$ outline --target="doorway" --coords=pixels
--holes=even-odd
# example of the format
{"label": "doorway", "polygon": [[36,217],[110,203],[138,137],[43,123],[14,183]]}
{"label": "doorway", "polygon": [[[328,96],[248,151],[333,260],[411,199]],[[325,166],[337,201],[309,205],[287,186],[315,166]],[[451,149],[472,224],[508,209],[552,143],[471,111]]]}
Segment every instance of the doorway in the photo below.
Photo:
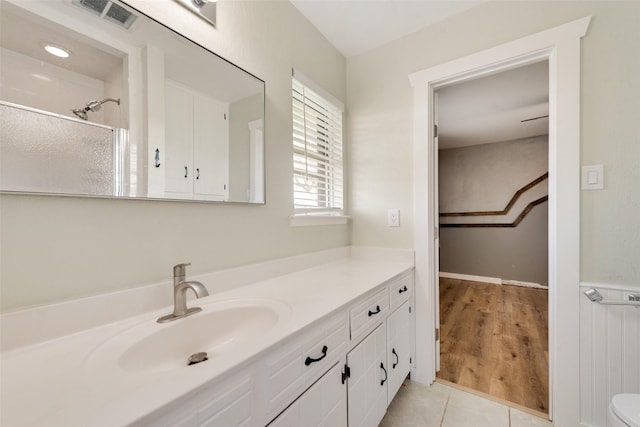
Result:
{"label": "doorway", "polygon": [[437,380],[481,393],[486,396],[547,416],[549,404],[548,335],[548,280],[548,156],[549,78],[548,61],[541,61],[499,73],[440,88],[435,93],[437,127],[435,163],[437,187],[436,210],[439,214],[439,262],[436,266],[440,272],[436,287],[440,316],[435,320],[441,334]]}
{"label": "doorway", "polygon": [[435,323],[435,263],[436,259],[435,242],[433,144],[434,129],[433,104],[434,90],[441,86],[495,73],[542,60],[549,60],[550,93],[549,144],[549,282],[549,317],[550,417],[556,425],[578,425],[580,409],[579,339],[575,331],[579,330],[579,229],[580,111],[580,39],[585,36],[590,22],[590,16],[581,19],[411,74],[409,78],[413,88],[414,192],[414,232],[416,303],[416,360],[411,379],[430,385],[435,379],[437,341]]}

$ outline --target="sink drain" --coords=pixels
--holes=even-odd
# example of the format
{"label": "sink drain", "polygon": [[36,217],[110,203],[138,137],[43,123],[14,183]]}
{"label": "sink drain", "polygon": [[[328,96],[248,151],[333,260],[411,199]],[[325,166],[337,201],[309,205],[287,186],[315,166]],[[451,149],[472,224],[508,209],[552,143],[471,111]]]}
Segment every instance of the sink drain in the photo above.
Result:
{"label": "sink drain", "polygon": [[200,363],[205,361],[209,359],[206,352],[199,352],[193,354],[189,356],[188,361],[188,366]]}

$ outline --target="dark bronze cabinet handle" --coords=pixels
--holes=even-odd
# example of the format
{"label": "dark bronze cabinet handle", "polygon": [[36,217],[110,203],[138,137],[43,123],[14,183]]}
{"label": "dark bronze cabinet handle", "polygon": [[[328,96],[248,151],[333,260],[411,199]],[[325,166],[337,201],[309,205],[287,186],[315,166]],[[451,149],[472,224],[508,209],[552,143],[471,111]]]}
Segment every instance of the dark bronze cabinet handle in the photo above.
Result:
{"label": "dark bronze cabinet handle", "polygon": [[312,363],[317,362],[325,358],[327,354],[328,348],[325,344],[322,349],[322,356],[318,358],[315,358],[307,357],[305,361],[305,365],[308,366]]}
{"label": "dark bronze cabinet handle", "polygon": [[184,166],[185,172],[184,178],[187,178],[188,176],[188,167],[186,166]]}
{"label": "dark bronze cabinet handle", "polygon": [[373,311],[369,310],[368,312],[368,316],[370,317],[376,314],[380,313],[381,310],[379,305],[376,306],[376,311]]}
{"label": "dark bronze cabinet handle", "polygon": [[381,380],[381,384],[380,384],[382,387],[387,380],[388,379],[388,375],[386,369],[384,367],[383,361],[382,363],[381,361],[380,368],[384,371],[385,375],[385,376],[383,380]]}
{"label": "dark bronze cabinet handle", "polygon": [[399,289],[399,294],[401,294],[407,291],[408,290],[406,286],[402,287],[404,288]]}
{"label": "dark bronze cabinet handle", "polygon": [[399,358],[395,350],[395,348],[392,349],[392,354],[396,357],[396,361],[393,363],[392,368],[393,369],[395,369],[399,362]]}

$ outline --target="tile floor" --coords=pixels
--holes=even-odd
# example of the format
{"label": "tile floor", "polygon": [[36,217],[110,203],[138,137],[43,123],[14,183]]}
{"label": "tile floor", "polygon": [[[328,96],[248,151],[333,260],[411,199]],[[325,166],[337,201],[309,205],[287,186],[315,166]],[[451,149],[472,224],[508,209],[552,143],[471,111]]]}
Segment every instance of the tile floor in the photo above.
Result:
{"label": "tile floor", "polygon": [[401,388],[389,407],[379,427],[548,427],[552,425],[549,421],[487,399],[438,383],[427,386],[410,381],[406,381]]}

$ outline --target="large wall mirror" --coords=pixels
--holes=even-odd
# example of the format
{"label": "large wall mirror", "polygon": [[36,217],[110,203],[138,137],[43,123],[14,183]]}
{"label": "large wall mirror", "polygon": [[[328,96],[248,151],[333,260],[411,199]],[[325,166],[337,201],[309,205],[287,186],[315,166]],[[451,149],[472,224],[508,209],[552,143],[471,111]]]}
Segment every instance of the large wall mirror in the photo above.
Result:
{"label": "large wall mirror", "polygon": [[123,3],[115,0],[0,0],[0,190],[5,192],[252,203],[264,203],[264,82]]}

